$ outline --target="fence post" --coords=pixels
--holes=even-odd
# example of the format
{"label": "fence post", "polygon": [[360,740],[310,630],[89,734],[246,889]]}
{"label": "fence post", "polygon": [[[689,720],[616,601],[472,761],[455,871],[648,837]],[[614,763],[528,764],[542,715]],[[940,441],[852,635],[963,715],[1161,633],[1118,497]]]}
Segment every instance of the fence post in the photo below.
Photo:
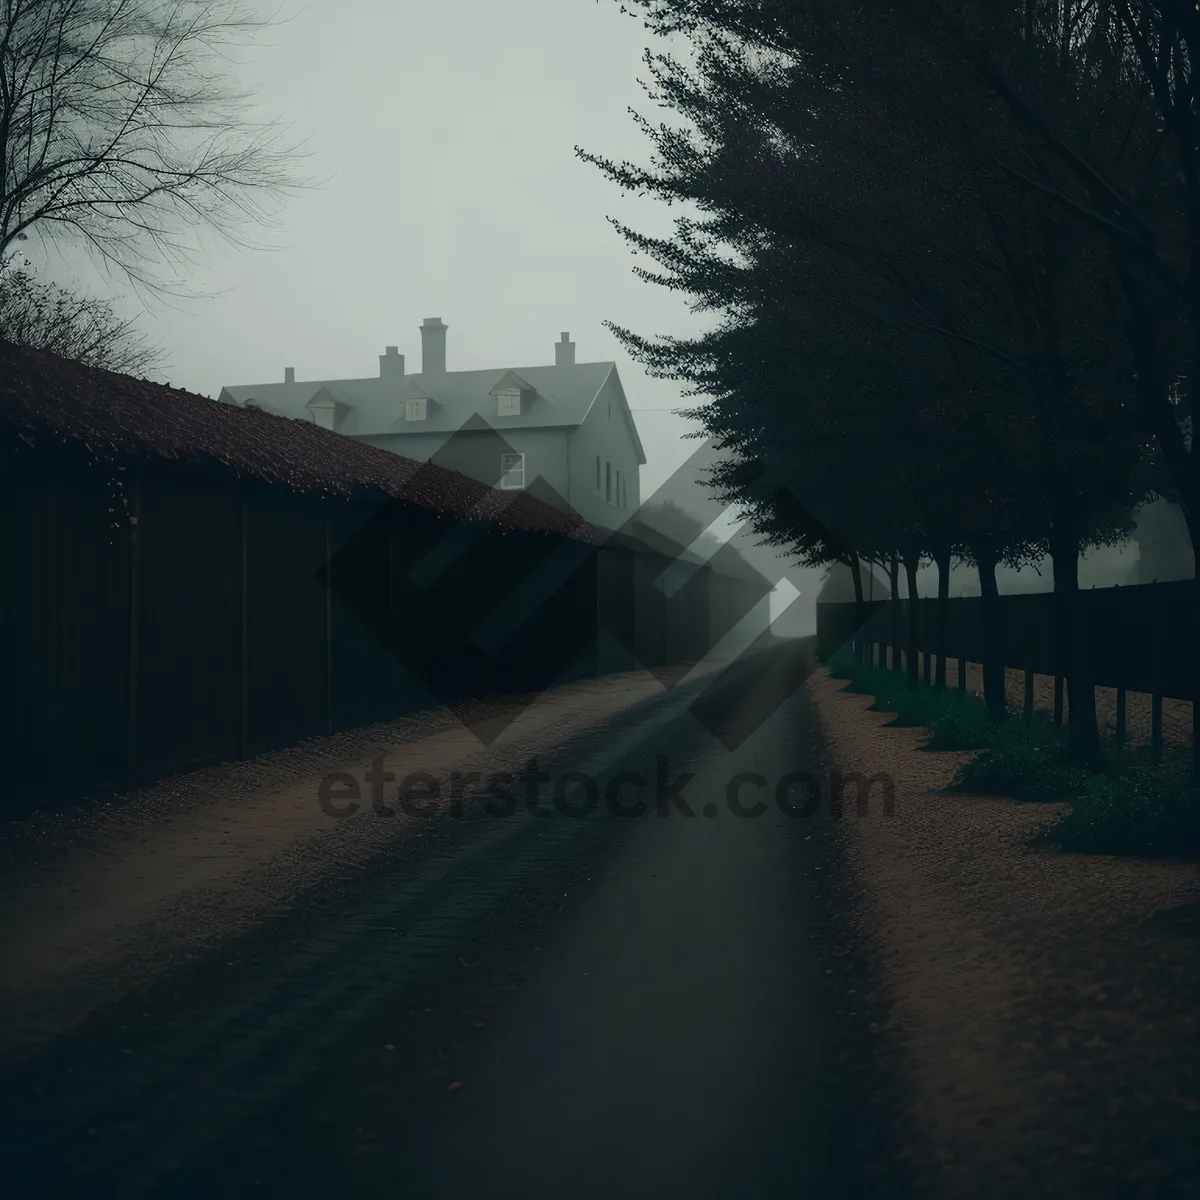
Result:
{"label": "fence post", "polygon": [[387,533],[387,581],[386,585],[387,603],[385,628],[389,667],[389,678],[387,688],[391,703],[397,705],[399,698],[399,682],[397,672],[395,614],[395,530],[389,526]]}
{"label": "fence post", "polygon": [[1159,618],[1155,623],[1155,688],[1152,697],[1151,724],[1151,752],[1153,761],[1157,763],[1161,760],[1162,746],[1162,713],[1165,667],[1165,598],[1160,591],[1158,598]]}
{"label": "fence post", "polygon": [[1055,681],[1054,708],[1054,727],[1057,732],[1062,730],[1064,716],[1064,677],[1056,674]]}
{"label": "fence post", "polygon": [[1127,718],[1126,712],[1127,706],[1127,696],[1126,689],[1118,686],[1116,694],[1116,726],[1115,735],[1119,743],[1125,741]]}
{"label": "fence post", "polygon": [[129,550],[128,573],[129,610],[127,742],[127,767],[131,775],[136,772],[140,764],[141,747],[139,735],[140,709],[139,703],[141,586],[142,578],[139,522],[142,511],[142,484],[141,471],[135,466],[133,471],[132,490],[129,517]]}
{"label": "fence post", "polygon": [[324,630],[325,688],[326,731],[329,736],[333,734],[333,664],[332,641],[332,575],[331,558],[332,538],[329,518],[325,517],[322,523],[324,540],[325,577]]}
{"label": "fence post", "polygon": [[1024,673],[1024,716],[1026,724],[1032,724],[1034,709],[1034,672],[1027,668]]}
{"label": "fence post", "polygon": [[239,757],[245,759],[248,753],[249,704],[248,645],[248,510],[244,490],[240,498],[240,585],[239,710]]}
{"label": "fence post", "polygon": [[[902,671],[901,641],[902,617],[897,586],[893,586],[889,606],[890,614],[890,624],[891,670],[898,672]],[[898,585],[898,574],[893,570],[892,575],[892,585]]]}

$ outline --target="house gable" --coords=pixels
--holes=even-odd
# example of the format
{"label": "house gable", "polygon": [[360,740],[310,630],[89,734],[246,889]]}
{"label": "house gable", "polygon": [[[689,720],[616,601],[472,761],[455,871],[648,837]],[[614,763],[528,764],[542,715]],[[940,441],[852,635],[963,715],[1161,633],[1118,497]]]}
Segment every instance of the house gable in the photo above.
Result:
{"label": "house gable", "polygon": [[590,403],[580,423],[581,425],[594,415],[598,404],[611,402],[615,405],[626,432],[633,446],[639,465],[646,465],[647,458],[622,386],[615,364],[611,364],[611,368],[606,375],[604,382]]}

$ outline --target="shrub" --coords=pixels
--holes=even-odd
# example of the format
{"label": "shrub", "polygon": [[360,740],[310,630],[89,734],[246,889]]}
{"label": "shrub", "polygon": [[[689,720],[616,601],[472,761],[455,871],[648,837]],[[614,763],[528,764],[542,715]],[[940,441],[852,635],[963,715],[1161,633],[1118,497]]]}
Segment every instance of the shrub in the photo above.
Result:
{"label": "shrub", "polygon": [[985,704],[977,698],[960,692],[947,693],[945,710],[932,721],[926,748],[933,750],[971,750],[984,748],[990,745],[997,735],[997,726]]}
{"label": "shrub", "polygon": [[855,661],[853,653],[845,649],[838,649],[824,664],[831,675],[837,678],[843,678],[852,679],[862,668]]}
{"label": "shrub", "polygon": [[832,675],[851,680],[848,691],[872,695],[875,699],[874,710],[897,713],[897,725],[927,727],[931,733],[927,749],[976,749],[990,744],[995,727],[983,701],[962,691],[911,686],[906,675],[886,668],[858,665],[850,653],[839,651],[826,663]]}
{"label": "shrub", "polygon": [[832,675],[851,680],[849,690],[874,696],[876,710],[896,712],[899,724],[926,726],[931,732],[925,747],[936,750],[980,750],[979,754],[960,767],[950,787],[959,791],[1010,796],[1023,801],[1069,800],[1071,810],[1050,830],[1050,838],[1064,850],[1089,853],[1159,855],[1200,853],[1200,793],[1187,762],[1152,763],[1147,749],[1127,749],[1110,739],[1103,770],[1079,764],[1068,759],[1064,738],[1045,714],[1037,714],[1030,725],[1016,716],[996,725],[982,700],[959,690],[912,689],[905,675],[882,668],[858,665],[850,652],[840,651],[826,663]]}
{"label": "shrub", "polygon": [[1056,800],[1077,793],[1094,774],[1087,768],[1067,760],[1062,742],[1049,722],[1039,719],[1029,725],[1014,719],[996,728],[989,745],[974,758],[960,767],[951,785],[952,789],[987,794],[1003,794],[1022,800],[1039,801]]}
{"label": "shrub", "polygon": [[1192,854],[1200,850],[1200,797],[1187,765],[1156,767],[1137,762],[1112,775],[1095,775],[1071,799],[1071,809],[1050,832],[1053,839],[1066,850],[1108,854]]}

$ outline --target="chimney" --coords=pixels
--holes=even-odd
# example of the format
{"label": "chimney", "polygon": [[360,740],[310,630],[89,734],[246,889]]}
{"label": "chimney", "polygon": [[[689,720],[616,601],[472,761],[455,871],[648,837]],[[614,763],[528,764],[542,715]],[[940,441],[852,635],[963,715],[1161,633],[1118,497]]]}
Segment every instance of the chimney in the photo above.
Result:
{"label": "chimney", "polygon": [[402,378],[405,373],[405,357],[398,354],[397,346],[386,346],[384,355],[379,356],[379,370],[380,378]]}
{"label": "chimney", "polygon": [[420,329],[422,341],[422,374],[427,376],[432,375],[441,375],[446,373],[446,326],[439,317],[425,318]]}
{"label": "chimney", "polygon": [[290,384],[295,382],[295,368],[290,366],[285,368],[285,378],[284,382]]}
{"label": "chimney", "polygon": [[555,366],[575,366],[575,344],[570,341],[568,332],[562,332],[560,342],[555,344]]}

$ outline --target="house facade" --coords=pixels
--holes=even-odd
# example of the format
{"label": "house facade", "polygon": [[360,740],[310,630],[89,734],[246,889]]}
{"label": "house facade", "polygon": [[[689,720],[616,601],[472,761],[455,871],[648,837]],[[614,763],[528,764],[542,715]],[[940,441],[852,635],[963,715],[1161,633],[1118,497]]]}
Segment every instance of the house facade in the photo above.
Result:
{"label": "house facade", "polygon": [[344,380],[296,381],[294,368],[286,368],[282,382],[225,386],[218,398],[224,403],[254,407],[317,425],[406,457],[455,470],[501,490],[521,490],[605,529],[622,526],[640,505],[640,469],[646,457],[614,362],[576,363],[574,344],[566,332],[556,344],[554,365],[455,371],[447,370],[446,325],[435,317],[425,319],[420,329],[422,346],[421,371],[410,375],[396,346],[385,347],[376,377]]}

